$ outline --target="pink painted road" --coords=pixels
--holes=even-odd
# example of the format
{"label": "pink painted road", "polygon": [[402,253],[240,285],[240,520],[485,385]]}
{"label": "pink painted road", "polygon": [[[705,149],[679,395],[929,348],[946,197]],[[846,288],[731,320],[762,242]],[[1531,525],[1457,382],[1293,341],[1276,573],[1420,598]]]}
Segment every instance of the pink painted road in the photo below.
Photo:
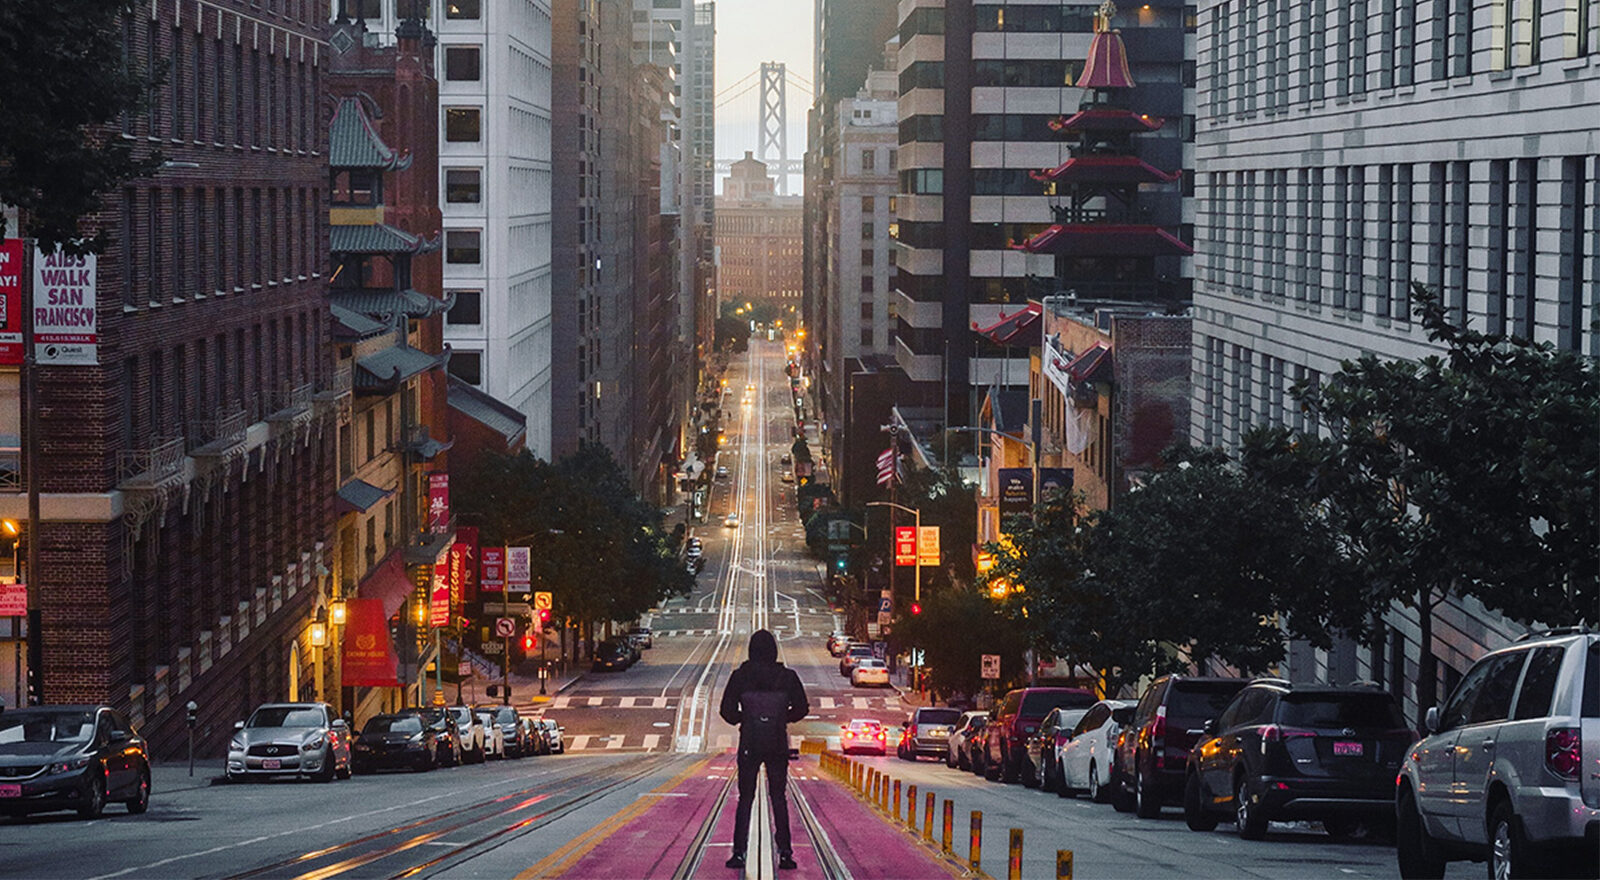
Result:
{"label": "pink painted road", "polygon": [[[833,851],[851,876],[865,880],[915,880],[953,876],[947,866],[840,783],[820,773],[815,757],[791,763],[790,789],[791,830],[798,869],[780,873],[785,880],[822,880],[824,874],[815,845],[794,799],[796,790],[806,799]],[[705,767],[669,791],[652,793],[653,803],[605,837],[560,875],[565,880],[630,877],[645,880],[668,880],[680,868],[712,814],[735,769],[732,752],[713,758]],[[731,850],[737,790],[728,790],[728,797],[709,834],[695,878],[699,880],[727,880],[741,875],[722,866]]]}

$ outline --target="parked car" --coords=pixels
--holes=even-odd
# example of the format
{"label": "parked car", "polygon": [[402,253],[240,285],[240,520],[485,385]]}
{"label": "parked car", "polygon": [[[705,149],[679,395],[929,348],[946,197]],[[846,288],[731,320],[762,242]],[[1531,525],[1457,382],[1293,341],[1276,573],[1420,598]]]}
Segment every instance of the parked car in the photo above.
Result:
{"label": "parked car", "polygon": [[489,751],[487,742],[490,735],[485,725],[474,710],[466,706],[455,706],[448,709],[457,726],[463,763],[481,763],[486,760]]}
{"label": "parked car", "polygon": [[380,769],[400,768],[421,771],[431,770],[439,765],[438,731],[416,712],[373,716],[366,722],[352,748],[353,770],[357,773],[370,773]]}
{"label": "parked car", "polygon": [[1224,816],[1232,816],[1242,839],[1264,838],[1269,820],[1320,820],[1330,835],[1347,838],[1362,821],[1387,824],[1392,814],[1396,771],[1414,737],[1392,695],[1374,685],[1345,687],[1294,684],[1278,679],[1263,679],[1244,687],[1218,716],[1203,723],[1204,734],[1188,757],[1183,800],[1184,817],[1191,830],[1211,831]]}
{"label": "parked car", "polygon": [[791,470],[785,469],[780,474],[780,481],[786,483],[790,483],[794,482],[794,476]]}
{"label": "parked car", "polygon": [[1488,860],[1490,876],[1600,876],[1600,669],[1600,635],[1582,630],[1560,630],[1537,635],[1483,656],[1467,672],[1441,706],[1428,710],[1424,724],[1428,734],[1410,748],[1401,766],[1395,795],[1399,870],[1403,878],[1441,877],[1447,861],[1458,859]]}
{"label": "parked car", "polygon": [[700,556],[703,552],[703,542],[701,538],[697,537],[689,537],[686,543],[686,554]]}
{"label": "parked car", "polygon": [[1057,748],[1056,765],[1059,769],[1057,793],[1065,797],[1084,790],[1095,803],[1105,803],[1109,798],[1118,773],[1115,761],[1116,742],[1124,724],[1133,716],[1133,704],[1119,700],[1101,700],[1088,710]]}
{"label": "parked car", "polygon": [[785,453],[780,456],[779,462],[783,465],[790,465],[792,462],[792,457],[790,453]]}
{"label": "parked car", "polygon": [[829,635],[827,643],[827,648],[831,656],[838,656],[843,653],[844,649],[849,641],[848,637],[842,632],[836,631]]}
{"label": "parked car", "polygon": [[323,782],[351,776],[351,732],[346,722],[326,703],[304,702],[300,703],[269,703],[258,707],[247,720],[236,722],[228,752],[225,777],[233,782],[260,776],[306,776]]}
{"label": "parked car", "polygon": [[629,639],[636,647],[644,649],[649,649],[653,647],[653,635],[650,627],[636,626],[629,627],[628,634]]}
{"label": "parked car", "polygon": [[123,713],[103,705],[52,705],[8,709],[0,714],[0,781],[0,815],[15,816],[39,812],[74,810],[84,819],[101,817],[108,802],[122,802],[130,814],[142,814],[148,809],[151,781],[147,743]]}
{"label": "parked car", "polygon": [[841,727],[840,745],[842,753],[847,754],[857,751],[872,752],[881,755],[887,755],[886,732],[881,722],[873,719],[853,719]]}
{"label": "parked car", "polygon": [[483,761],[490,758],[503,759],[507,758],[507,752],[505,735],[495,720],[495,715],[493,711],[474,708],[470,710],[478,724],[482,727],[483,745],[482,751]]}
{"label": "parked car", "polygon": [[497,728],[503,748],[502,757],[513,758],[521,758],[535,753],[531,746],[531,736],[524,720],[517,713],[514,708],[508,705],[479,705],[476,711],[489,717],[484,721],[486,728],[493,730]]}
{"label": "parked car", "polygon": [[968,711],[961,714],[947,737],[946,754],[946,765],[952,768],[967,770],[971,769],[973,748],[981,744],[982,730],[988,719],[989,711]]}
{"label": "parked car", "polygon": [[463,758],[463,748],[458,726],[454,718],[445,707],[429,707],[404,710],[421,718],[423,724],[433,730],[437,763],[444,766],[455,767],[461,765]]}
{"label": "parked car", "polygon": [[852,687],[864,687],[869,686],[890,687],[889,672],[887,664],[884,660],[872,657],[863,657],[856,662],[852,668],[850,674]]}
{"label": "parked car", "polygon": [[547,749],[547,753],[564,754],[564,728],[555,720],[547,717],[538,720]]}
{"label": "parked car", "polygon": [[723,465],[717,465],[715,472],[715,477],[718,479],[725,479],[729,477],[729,471],[727,467]]}
{"label": "parked car", "polygon": [[950,735],[963,716],[959,710],[946,707],[925,707],[914,710],[902,725],[902,735],[897,748],[897,755],[900,759],[913,761],[923,755],[945,759],[948,753]]}
{"label": "parked car", "polygon": [[1057,762],[1059,751],[1080,719],[1088,712],[1088,707],[1057,707],[1049,712],[1041,722],[1036,732],[1025,741],[1026,758],[1029,765],[1036,768],[1036,772],[1022,776],[1022,783],[1028,787],[1041,787],[1047,791],[1056,791],[1059,786],[1059,768]]}
{"label": "parked car", "polygon": [[733,529],[739,527],[740,523],[740,517],[738,513],[734,512],[730,512],[725,516],[723,524],[725,528]]}
{"label": "parked car", "polygon": [[1079,688],[1047,687],[1013,689],[1004,698],[985,727],[982,761],[984,776],[992,781],[1013,782],[1034,776],[1036,769],[1026,758],[1026,742],[1037,730],[1044,718],[1052,709],[1060,707],[1089,708],[1097,700],[1091,691]]}
{"label": "parked car", "polygon": [[1120,736],[1116,759],[1121,774],[1113,792],[1113,805],[1121,812],[1133,811],[1143,818],[1157,817],[1164,805],[1180,803],[1189,752],[1202,736],[1204,722],[1217,716],[1246,684],[1246,680],[1169,675],[1155,679],[1139,700],[1126,730]]}
{"label": "parked car", "polygon": [[839,667],[840,676],[849,677],[855,664],[862,659],[874,657],[874,653],[871,645],[860,643],[851,643],[846,648],[840,660]]}
{"label": "parked car", "polygon": [[597,643],[592,661],[592,669],[597,672],[604,671],[618,671],[627,669],[635,661],[634,653],[631,647],[621,640],[610,639]]}

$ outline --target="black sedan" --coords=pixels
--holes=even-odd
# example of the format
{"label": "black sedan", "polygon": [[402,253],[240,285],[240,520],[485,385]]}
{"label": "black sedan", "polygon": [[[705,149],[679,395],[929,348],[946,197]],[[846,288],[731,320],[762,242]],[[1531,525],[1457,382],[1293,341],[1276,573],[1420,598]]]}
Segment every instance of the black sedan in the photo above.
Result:
{"label": "black sedan", "polygon": [[68,706],[36,706],[0,712],[0,816],[75,809],[82,818],[99,818],[108,802],[122,802],[133,815],[146,812],[149,803],[151,776],[146,743],[123,714],[106,706],[76,705]]}
{"label": "black sedan", "polygon": [[374,716],[367,721],[352,748],[352,764],[355,773],[369,773],[381,769],[409,769],[421,771],[434,769],[439,763],[436,728],[425,724],[423,719],[415,713]]}

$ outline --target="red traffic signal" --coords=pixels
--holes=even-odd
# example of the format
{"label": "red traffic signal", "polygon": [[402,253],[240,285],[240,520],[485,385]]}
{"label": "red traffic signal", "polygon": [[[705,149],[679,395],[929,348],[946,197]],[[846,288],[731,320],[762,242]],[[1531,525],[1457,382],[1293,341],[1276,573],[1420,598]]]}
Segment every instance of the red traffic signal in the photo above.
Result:
{"label": "red traffic signal", "polygon": [[545,624],[549,622],[551,613],[549,608],[538,609],[538,616],[540,624]]}
{"label": "red traffic signal", "polygon": [[535,636],[531,633],[523,635],[522,642],[523,651],[530,651],[535,647],[536,641]]}
{"label": "red traffic signal", "polygon": [[920,603],[913,602],[910,607],[910,612],[913,616],[921,614],[922,610]]}

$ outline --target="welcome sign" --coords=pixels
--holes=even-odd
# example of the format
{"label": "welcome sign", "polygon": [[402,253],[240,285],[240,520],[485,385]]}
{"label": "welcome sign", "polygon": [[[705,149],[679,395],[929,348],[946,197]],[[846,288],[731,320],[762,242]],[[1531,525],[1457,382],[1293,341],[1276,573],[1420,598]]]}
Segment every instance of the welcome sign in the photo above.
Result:
{"label": "welcome sign", "polygon": [[36,361],[42,365],[97,365],[98,344],[96,306],[97,257],[92,254],[72,256],[59,252],[48,254],[36,249],[34,266],[33,329]]}

